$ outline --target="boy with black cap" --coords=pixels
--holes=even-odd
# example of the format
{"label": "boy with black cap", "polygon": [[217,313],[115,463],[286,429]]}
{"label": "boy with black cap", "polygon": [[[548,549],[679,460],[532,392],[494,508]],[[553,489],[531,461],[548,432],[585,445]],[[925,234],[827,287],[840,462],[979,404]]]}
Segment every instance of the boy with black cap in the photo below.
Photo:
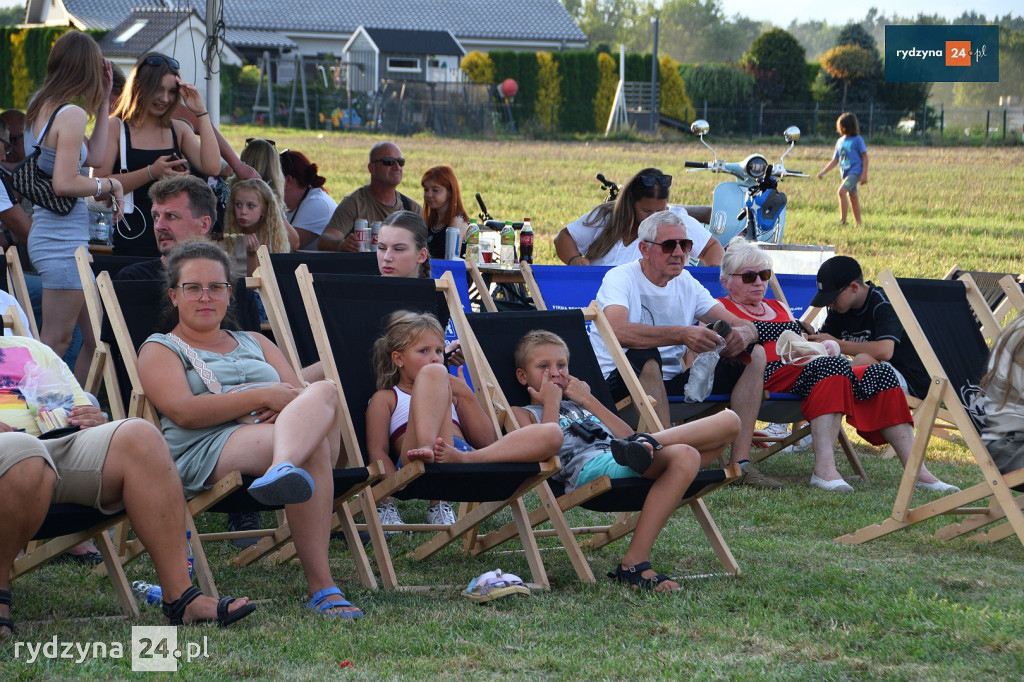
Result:
{"label": "boy with black cap", "polygon": [[809,335],[809,340],[820,342],[831,339],[837,341],[842,353],[853,358],[853,366],[889,361],[906,382],[905,390],[914,397],[924,398],[928,390],[929,376],[885,294],[870,282],[865,283],[860,265],[855,259],[847,256],[836,256],[823,262],[817,274],[817,292],[810,302],[811,306],[828,308],[828,315],[818,334]]}

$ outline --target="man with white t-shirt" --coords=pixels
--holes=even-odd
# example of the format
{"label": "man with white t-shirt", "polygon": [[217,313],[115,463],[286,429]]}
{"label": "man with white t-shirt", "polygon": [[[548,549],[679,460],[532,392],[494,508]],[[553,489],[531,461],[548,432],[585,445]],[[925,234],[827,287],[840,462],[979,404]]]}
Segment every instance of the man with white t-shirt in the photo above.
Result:
{"label": "man with white t-shirt", "polygon": [[[755,343],[758,334],[752,323],[734,316],[683,268],[693,247],[682,218],[670,211],[662,211],[649,216],[639,225],[638,236],[641,259],[613,268],[607,273],[597,294],[597,300],[647,394],[655,399],[657,413],[663,424],[670,424],[667,395],[682,395],[690,373],[688,364],[684,370],[683,358],[715,349],[724,339],[700,322],[727,321],[732,328],[724,338],[725,345],[716,369],[712,393],[731,393],[731,407],[741,419],[741,430],[731,446],[730,464],[739,464],[743,471],[742,484],[779,489],[782,483],[763,475],[748,460],[754,426],[761,401],[766,360],[763,348]],[[592,327],[591,342],[613,395],[618,401],[628,393],[599,332]]]}

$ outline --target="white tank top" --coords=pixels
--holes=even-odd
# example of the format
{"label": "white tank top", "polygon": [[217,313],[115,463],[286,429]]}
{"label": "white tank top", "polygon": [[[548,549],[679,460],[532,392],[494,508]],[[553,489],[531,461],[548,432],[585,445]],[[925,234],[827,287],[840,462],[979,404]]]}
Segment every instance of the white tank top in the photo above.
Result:
{"label": "white tank top", "polygon": [[[389,432],[389,439],[396,439],[396,432],[404,433],[409,417],[411,399],[411,395],[399,389],[395,386],[393,390],[396,396],[396,406],[394,411],[391,416]],[[457,413],[453,403],[451,406],[451,417],[453,422],[461,428]]]}

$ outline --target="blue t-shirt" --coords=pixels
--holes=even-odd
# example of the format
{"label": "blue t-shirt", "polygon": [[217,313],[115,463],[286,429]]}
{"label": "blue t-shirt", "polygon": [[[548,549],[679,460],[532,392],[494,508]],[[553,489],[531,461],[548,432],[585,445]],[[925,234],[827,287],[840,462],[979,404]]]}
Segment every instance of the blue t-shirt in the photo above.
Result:
{"label": "blue t-shirt", "polygon": [[861,175],[863,168],[862,155],[866,153],[866,146],[861,136],[858,135],[854,136],[843,136],[836,141],[834,157],[838,160],[842,174],[842,178],[846,178],[849,174]]}

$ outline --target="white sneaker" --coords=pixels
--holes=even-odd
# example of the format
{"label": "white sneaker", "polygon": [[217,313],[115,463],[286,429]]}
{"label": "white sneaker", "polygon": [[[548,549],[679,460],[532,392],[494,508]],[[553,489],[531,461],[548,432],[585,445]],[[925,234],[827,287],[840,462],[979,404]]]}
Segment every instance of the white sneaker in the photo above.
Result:
{"label": "white sneaker", "polygon": [[812,438],[811,433],[807,435],[787,448],[787,451],[798,453],[805,452],[812,449]]}
{"label": "white sneaker", "polygon": [[426,514],[426,521],[428,524],[441,525],[451,525],[455,523],[457,519],[452,507],[446,501],[440,501],[438,504],[428,507]]}
{"label": "white sneaker", "polygon": [[921,481],[916,481],[916,487],[933,492],[948,494],[951,493],[960,492],[960,488],[954,485],[946,483],[940,480],[937,480],[932,483],[925,483]]}
{"label": "white sneaker", "polygon": [[[377,512],[381,525],[401,525],[405,523],[401,518],[395,505],[389,502],[377,505]],[[384,536],[389,537],[398,534],[398,531],[386,531]]]}
{"label": "white sneaker", "polygon": [[760,430],[767,436],[774,439],[784,439],[790,435],[790,427],[788,424],[780,423],[769,423],[766,427]]}

